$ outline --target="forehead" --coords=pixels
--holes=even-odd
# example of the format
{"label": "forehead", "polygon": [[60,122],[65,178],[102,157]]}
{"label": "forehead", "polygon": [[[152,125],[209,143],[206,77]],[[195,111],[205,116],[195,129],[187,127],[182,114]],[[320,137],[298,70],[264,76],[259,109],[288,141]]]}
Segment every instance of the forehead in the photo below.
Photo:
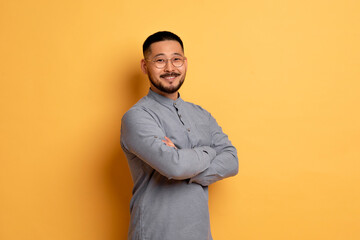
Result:
{"label": "forehead", "polygon": [[168,56],[172,55],[177,54],[183,55],[183,51],[181,46],[179,42],[172,40],[166,40],[164,41],[156,42],[151,44],[150,47],[150,55],[148,56],[153,57],[159,55],[163,55]]}

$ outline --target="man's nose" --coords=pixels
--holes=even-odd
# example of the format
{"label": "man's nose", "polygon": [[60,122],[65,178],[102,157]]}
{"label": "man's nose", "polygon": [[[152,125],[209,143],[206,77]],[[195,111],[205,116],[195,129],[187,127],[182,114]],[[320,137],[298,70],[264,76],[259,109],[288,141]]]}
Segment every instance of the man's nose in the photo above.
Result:
{"label": "man's nose", "polygon": [[165,66],[164,70],[170,72],[175,70],[175,68],[171,61],[171,59],[168,59]]}

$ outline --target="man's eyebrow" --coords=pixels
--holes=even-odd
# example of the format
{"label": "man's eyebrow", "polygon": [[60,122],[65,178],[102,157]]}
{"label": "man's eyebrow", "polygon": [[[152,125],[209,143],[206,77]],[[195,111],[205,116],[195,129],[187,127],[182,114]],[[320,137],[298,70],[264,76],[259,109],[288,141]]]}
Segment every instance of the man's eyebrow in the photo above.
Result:
{"label": "man's eyebrow", "polygon": [[[165,54],[164,53],[160,53],[156,55],[152,58],[155,58],[159,56],[165,56]],[[171,55],[184,56],[182,54],[178,53],[174,53]]]}

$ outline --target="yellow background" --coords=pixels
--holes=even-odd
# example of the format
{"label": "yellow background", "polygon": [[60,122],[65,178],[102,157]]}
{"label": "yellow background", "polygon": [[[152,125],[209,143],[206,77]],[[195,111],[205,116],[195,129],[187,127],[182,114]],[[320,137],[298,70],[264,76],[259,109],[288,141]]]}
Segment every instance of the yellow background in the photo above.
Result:
{"label": "yellow background", "polygon": [[0,128],[0,240],[117,240],[126,238],[129,219],[129,206],[132,184],[127,164],[119,144],[120,120],[125,111],[148,92],[148,79],[140,72],[141,46],[147,36],[159,30],[171,30],[182,37],[189,62],[187,78],[181,92],[184,99],[201,105],[213,114],[239,151],[240,169],[238,176],[213,184],[210,189],[210,213],[214,240],[336,240],[360,240],[360,26],[360,3],[355,0],[286,0],[163,1],[123,1],[119,0],[85,1],[70,0],[54,1],[38,1],[0,0],[0,105],[1,109]]}

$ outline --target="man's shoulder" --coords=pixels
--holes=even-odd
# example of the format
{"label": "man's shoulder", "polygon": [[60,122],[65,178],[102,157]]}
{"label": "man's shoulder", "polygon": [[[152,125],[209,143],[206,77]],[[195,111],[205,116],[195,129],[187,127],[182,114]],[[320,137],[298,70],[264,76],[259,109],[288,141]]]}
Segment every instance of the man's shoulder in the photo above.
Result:
{"label": "man's shoulder", "polygon": [[153,100],[147,96],[144,96],[126,112],[125,113],[123,117],[123,118],[126,117],[134,115],[140,115],[145,112],[146,112],[147,109],[150,108],[153,103]]}
{"label": "man's shoulder", "polygon": [[210,115],[210,114],[206,109],[199,105],[191,102],[185,101],[184,102],[185,106],[186,104],[187,109],[191,109],[190,110],[198,112],[206,115]]}

